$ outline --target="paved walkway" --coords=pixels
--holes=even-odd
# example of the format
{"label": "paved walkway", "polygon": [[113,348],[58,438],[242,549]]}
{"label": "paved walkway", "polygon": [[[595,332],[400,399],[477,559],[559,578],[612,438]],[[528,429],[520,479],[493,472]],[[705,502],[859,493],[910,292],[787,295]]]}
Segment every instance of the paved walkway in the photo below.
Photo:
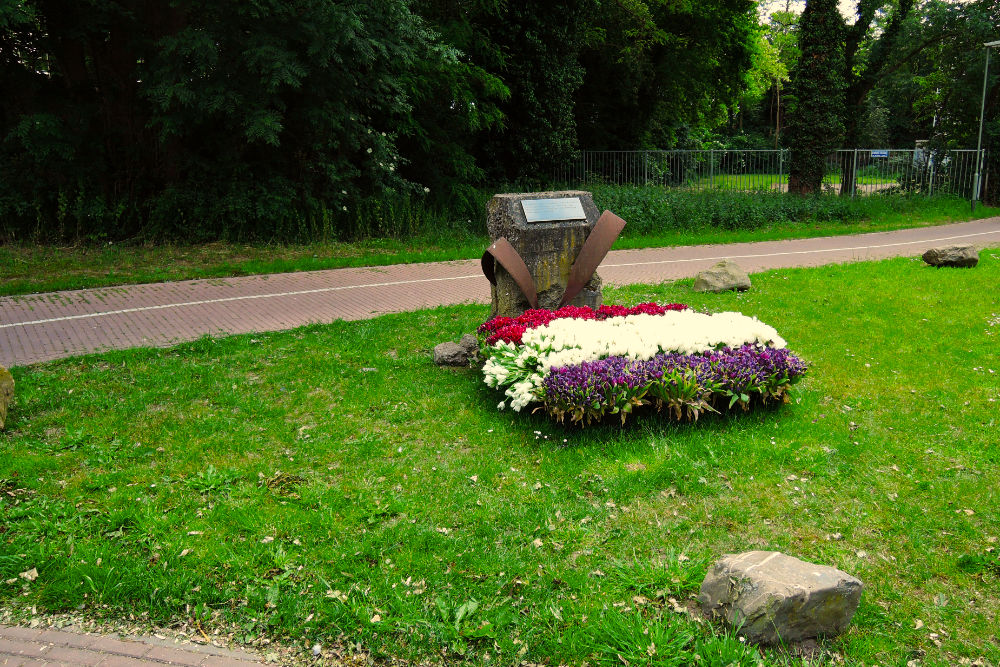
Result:
{"label": "paved walkway", "polygon": [[251,667],[263,665],[255,656],[244,652],[222,649],[209,645],[181,644],[149,637],[138,639],[123,639],[115,635],[99,635],[63,630],[0,626],[0,666],[9,667],[22,666],[26,667],[66,665],[93,667],[162,667],[166,665],[180,665],[190,667]]}
{"label": "paved walkway", "polygon": [[[287,329],[310,323],[364,319],[387,313],[466,302],[487,303],[490,289],[477,260],[462,261],[330,270],[93,289],[0,298],[0,366],[25,365],[82,353],[139,346],[166,346],[203,336]],[[724,258],[733,259],[750,272],[782,268],[917,255],[930,247],[949,243],[1000,244],[1000,218],[933,227],[861,235],[753,243],[612,251],[598,271],[609,284],[654,283],[688,277]]]}

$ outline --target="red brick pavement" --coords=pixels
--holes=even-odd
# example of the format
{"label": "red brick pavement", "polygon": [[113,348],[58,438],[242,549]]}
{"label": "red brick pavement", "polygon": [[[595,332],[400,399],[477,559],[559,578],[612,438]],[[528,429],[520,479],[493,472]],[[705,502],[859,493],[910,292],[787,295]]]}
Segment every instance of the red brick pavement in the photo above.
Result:
{"label": "red brick pavement", "polygon": [[265,664],[249,653],[192,644],[183,645],[150,637],[131,639],[121,638],[116,635],[96,635],[65,630],[35,629],[17,626],[0,626],[0,667],[58,665],[116,667],[162,667],[166,665],[181,665],[189,667],[252,667]]}
{"label": "red brick pavement", "polygon": [[[466,302],[487,303],[490,287],[480,271],[478,260],[333,270],[104,288],[0,298],[0,366],[24,365],[104,349],[120,349],[137,346],[165,346],[203,336],[286,329],[310,323],[370,318],[381,314]],[[1000,244],[1000,217],[980,221],[861,235],[723,245],[612,251],[601,266],[600,275],[610,284],[655,283],[689,277],[723,258],[733,259],[749,272],[771,269],[918,255],[928,248],[950,243]]]}

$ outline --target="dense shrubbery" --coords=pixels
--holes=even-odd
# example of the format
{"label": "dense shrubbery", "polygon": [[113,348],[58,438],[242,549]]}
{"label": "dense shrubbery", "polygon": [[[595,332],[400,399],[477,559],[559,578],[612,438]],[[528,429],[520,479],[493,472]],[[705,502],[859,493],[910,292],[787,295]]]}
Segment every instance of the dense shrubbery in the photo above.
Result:
{"label": "dense shrubbery", "polygon": [[636,186],[594,186],[591,190],[598,208],[611,210],[629,222],[622,236],[653,234],[666,231],[711,228],[731,230],[753,230],[777,223],[835,221],[856,222],[893,213],[915,211],[928,204],[927,197],[881,196],[876,195],[856,198],[825,196],[804,197],[775,192],[688,191]]}
{"label": "dense shrubbery", "polygon": [[[859,222],[901,213],[918,213],[958,199],[945,195],[929,198],[923,195],[877,195],[853,198],[821,195],[806,197],[777,192],[692,191],[657,187],[598,185],[587,186],[600,210],[611,210],[627,221],[622,238],[653,235],[672,232],[715,229],[752,231],[783,223]],[[442,235],[480,237],[485,233],[485,205],[495,192],[525,190],[522,185],[509,185],[490,190],[475,190],[466,198],[453,200],[448,208],[415,197],[367,201],[340,219],[327,233],[339,239],[438,237]],[[276,240],[309,239],[310,227],[288,228],[288,234],[276,236]]]}
{"label": "dense shrubbery", "polygon": [[[805,197],[776,192],[691,191],[658,187],[597,185],[585,187],[592,192],[598,209],[612,211],[628,222],[622,237],[654,235],[674,231],[713,229],[736,230],[755,230],[782,223],[838,222],[849,223],[878,218],[894,213],[920,212],[950,199],[944,195],[930,199],[925,196],[877,195],[853,198],[820,195]],[[349,239],[380,237],[407,238],[417,236],[459,235],[480,236],[486,231],[484,224],[486,203],[495,192],[524,190],[521,185],[509,185],[490,190],[478,190],[446,209],[415,198],[367,202],[340,223],[340,238]]]}

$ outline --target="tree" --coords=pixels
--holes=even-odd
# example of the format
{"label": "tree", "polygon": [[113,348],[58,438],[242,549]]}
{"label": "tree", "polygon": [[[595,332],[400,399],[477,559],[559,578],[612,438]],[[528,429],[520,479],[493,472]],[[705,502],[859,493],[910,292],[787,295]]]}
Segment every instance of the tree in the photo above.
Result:
{"label": "tree", "polygon": [[455,200],[464,200],[468,211],[479,204],[475,188],[486,179],[486,171],[476,157],[478,143],[488,133],[501,131],[505,116],[501,105],[510,98],[510,90],[500,77],[502,58],[486,30],[482,26],[487,17],[497,15],[502,9],[496,0],[415,0],[413,8],[437,33],[442,44],[446,45],[449,67],[441,67],[439,62],[425,59],[407,74],[412,109],[407,118],[407,126],[399,141],[399,150],[407,158],[401,172],[408,179],[429,187],[432,200],[456,209]]}
{"label": "tree", "polygon": [[792,76],[790,93],[787,99],[787,140],[790,150],[789,191],[809,195],[820,190],[827,155],[838,144],[843,128],[841,111],[844,104],[843,53],[842,31],[843,23],[838,11],[836,0],[807,0],[800,22],[799,33],[800,58]]}
{"label": "tree", "polygon": [[[842,111],[844,134],[842,148],[857,148],[862,128],[861,121],[865,117],[867,96],[881,78],[918,54],[927,44],[923,42],[901,45],[900,39],[906,19],[911,16],[914,6],[914,0],[894,0],[888,3],[883,0],[857,0],[855,22],[844,30],[844,48],[843,75],[846,86],[845,102]],[[845,153],[841,161],[841,195],[850,195],[854,193],[855,185],[854,159]]]}
{"label": "tree", "polygon": [[19,0],[0,7],[0,95],[6,101],[0,114],[0,233],[9,238],[33,234],[111,239],[138,234],[156,238],[309,237],[321,230],[337,232],[345,211],[367,197],[419,189],[400,176],[399,134],[415,132],[411,116],[414,85],[408,74],[417,69],[440,71],[443,77],[463,78],[454,51],[441,44],[405,0],[340,3],[327,0],[260,0],[250,3],[209,0],[197,3],[149,3],[136,0],[92,0],[83,4],[58,0]]}
{"label": "tree", "polygon": [[798,60],[800,53],[798,45],[798,14],[789,11],[786,1],[786,10],[771,12],[766,36],[773,49],[777,51],[778,60],[784,72],[783,77],[779,68],[773,87],[773,102],[770,115],[774,129],[773,136],[775,148],[780,148],[783,117],[782,108],[782,93],[784,86],[790,79],[789,73],[793,70]]}
{"label": "tree", "polygon": [[[914,103],[923,121],[933,149],[973,148],[977,145],[980,108],[983,98],[985,55],[983,44],[1000,39],[1000,0],[979,0],[960,7],[942,7],[937,22],[943,25],[939,32],[947,31],[952,38],[934,41],[927,49],[924,70],[913,72],[917,90]],[[983,145],[987,159],[981,200],[991,203],[1000,203],[1000,49],[992,48],[989,76],[986,82],[983,135]]]}
{"label": "tree", "polygon": [[747,75],[759,46],[755,3],[745,0],[714,0],[702,2],[656,2],[649,0],[619,0],[602,4],[591,20],[595,34],[580,55],[585,77],[576,97],[576,119],[582,144],[590,149],[673,148],[690,127],[711,129],[726,119],[726,112],[748,88]]}

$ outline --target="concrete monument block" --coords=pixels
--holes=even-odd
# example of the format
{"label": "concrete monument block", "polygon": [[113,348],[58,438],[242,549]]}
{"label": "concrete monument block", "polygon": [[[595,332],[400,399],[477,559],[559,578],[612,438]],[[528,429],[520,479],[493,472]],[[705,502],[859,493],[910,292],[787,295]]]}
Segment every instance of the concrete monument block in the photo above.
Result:
{"label": "concrete monument block", "polygon": [[[492,242],[504,237],[522,259],[534,283],[539,308],[557,309],[569,283],[571,269],[600,215],[591,194],[584,191],[557,191],[559,192],[513,193],[495,195],[487,205],[487,227]],[[492,288],[492,316],[516,317],[532,306],[512,275],[497,262],[495,268],[495,283]],[[581,290],[569,303],[573,305],[597,308],[601,305],[601,278],[595,273],[586,282]]]}

